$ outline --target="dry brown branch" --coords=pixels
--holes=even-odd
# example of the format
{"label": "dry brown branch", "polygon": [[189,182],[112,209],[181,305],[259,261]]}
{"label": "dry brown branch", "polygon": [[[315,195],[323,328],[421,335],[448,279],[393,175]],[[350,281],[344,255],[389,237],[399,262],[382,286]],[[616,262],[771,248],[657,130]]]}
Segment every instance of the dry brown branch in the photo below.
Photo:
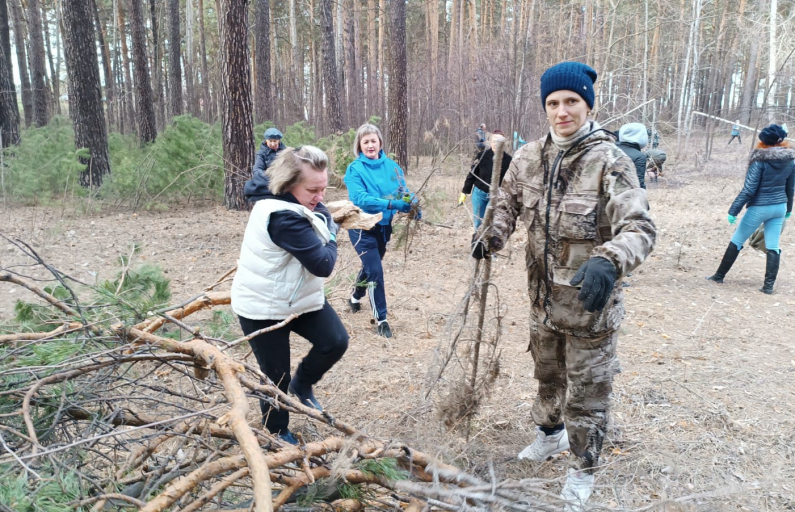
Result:
{"label": "dry brown branch", "polygon": [[82,500],[74,504],[75,510],[99,501],[116,500],[124,501],[138,507],[143,507],[145,503],[135,498],[119,493],[109,493],[96,496]]}
{"label": "dry brown branch", "polygon": [[[229,475],[214,485],[195,500],[186,506],[175,512],[194,512],[198,510],[212,499],[237,481],[249,475],[249,469],[246,467],[240,469]],[[274,499],[274,501],[274,509],[279,508]]]}
{"label": "dry brown branch", "polygon": [[[231,292],[209,292],[201,295],[186,305],[182,307],[166,310],[165,312],[177,319],[182,319],[198,311],[220,305],[227,305],[231,303]],[[152,318],[140,323],[135,326],[135,328],[151,333],[156,331],[168,321],[162,318]]]}
{"label": "dry brown branch", "polygon": [[41,333],[23,333],[4,335],[0,335],[0,344],[30,341],[37,341],[49,339],[59,335],[82,329],[83,325],[76,322],[71,322],[60,326],[52,331]]}
{"label": "dry brown branch", "polygon": [[222,352],[241,343],[249,341],[259,335],[279,329],[285,326],[298,317],[298,314],[293,313],[285,319],[269,327],[263,328],[253,332],[250,334],[237,339],[221,348]]}
{"label": "dry brown branch", "polygon": [[[246,370],[241,364],[227,356],[216,347],[200,339],[194,339],[184,344],[134,328],[125,333],[128,339],[137,342],[145,342],[172,352],[188,354],[201,361],[208,367],[213,369],[222,381],[227,398],[231,406],[230,410],[218,420],[218,425],[229,425],[246,457],[254,485],[255,511],[272,511],[270,478],[268,474],[268,467],[255,436],[245,418],[249,411],[248,402],[238,376]],[[116,326],[117,334],[124,336],[123,326]],[[185,309],[174,314],[184,313]]]}

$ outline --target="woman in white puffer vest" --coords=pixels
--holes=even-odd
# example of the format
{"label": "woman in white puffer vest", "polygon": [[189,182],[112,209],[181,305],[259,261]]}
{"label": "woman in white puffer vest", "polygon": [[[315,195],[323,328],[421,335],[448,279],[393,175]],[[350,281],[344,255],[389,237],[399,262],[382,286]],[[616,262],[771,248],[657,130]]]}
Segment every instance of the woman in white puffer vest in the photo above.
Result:
{"label": "woman in white puffer vest", "polygon": [[[338,229],[322,202],[328,182],[328,158],[322,150],[311,145],[282,151],[266,172],[270,180],[268,192],[253,207],[245,233],[231,292],[232,309],[238,315],[243,332],[247,335],[272,326],[294,314],[299,316],[281,328],[255,336],[249,342],[261,369],[281,390],[296,395],[304,405],[322,410],[311,388],[342,356],[348,347],[348,335],[341,321],[324,296],[324,279],[332,273],[337,256],[336,234]],[[298,443],[288,428],[289,416],[286,410],[274,410],[264,401],[260,401],[263,421],[268,430],[294,445]],[[309,341],[313,347],[299,365],[294,375],[290,377],[290,347],[289,336],[293,331]]]}

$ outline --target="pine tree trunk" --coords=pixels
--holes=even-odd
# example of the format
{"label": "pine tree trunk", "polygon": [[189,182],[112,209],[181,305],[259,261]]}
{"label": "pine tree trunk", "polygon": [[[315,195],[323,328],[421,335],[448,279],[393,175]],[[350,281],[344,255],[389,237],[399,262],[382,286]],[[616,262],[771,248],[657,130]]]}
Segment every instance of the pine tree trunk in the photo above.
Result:
{"label": "pine tree trunk", "polygon": [[256,0],[256,33],[255,56],[256,78],[255,111],[255,122],[261,123],[267,120],[273,120],[273,100],[271,90],[270,25],[269,26],[270,0]]}
{"label": "pine tree trunk", "polygon": [[2,41],[0,48],[0,132],[3,148],[19,143],[19,113],[16,98],[16,89],[12,77],[10,50],[10,37],[8,25],[8,14],[6,0],[0,0],[0,37]]}
{"label": "pine tree trunk", "polygon": [[104,77],[107,114],[108,132],[115,123],[115,107],[114,103],[115,93],[114,81],[111,69],[110,54],[106,38],[104,32],[104,27],[101,21],[96,0],[91,0],[91,9],[93,12],[95,28],[97,36],[97,40],[100,46]]}
{"label": "pine tree trunk", "polygon": [[398,165],[406,172],[408,171],[408,150],[407,146],[408,136],[407,76],[406,37],[406,9],[404,0],[390,0],[390,12],[388,17],[390,21],[390,31],[391,53],[389,81],[389,112],[388,127],[390,151],[395,153]]}
{"label": "pine tree trunk", "polygon": [[340,98],[339,95],[339,85],[337,82],[336,61],[335,56],[334,35],[332,21],[332,0],[321,0],[320,6],[321,10],[321,23],[322,39],[323,61],[323,79],[326,102],[326,107],[330,128],[334,132],[343,131],[343,125]]}
{"label": "pine tree trunk", "polygon": [[131,14],[131,25],[135,81],[136,99],[138,110],[139,141],[143,145],[154,141],[157,135],[153,96],[148,68],[146,41],[141,0],[130,0]]}
{"label": "pine tree trunk", "polygon": [[168,0],[169,14],[169,75],[170,97],[170,113],[172,117],[182,115],[183,111],[182,77],[181,64],[181,46],[180,25],[179,0]]}
{"label": "pine tree trunk", "polygon": [[8,4],[13,25],[14,31],[14,37],[17,60],[17,66],[20,78],[21,92],[25,123],[25,127],[30,127],[33,121],[33,97],[30,80],[28,72],[28,61],[27,59],[25,29],[22,20],[22,11],[19,0],[9,0]]}
{"label": "pine tree trunk", "polygon": [[105,174],[110,174],[107,132],[102,100],[98,63],[96,57],[95,38],[91,2],[87,0],[63,0],[64,41],[68,78],[70,86],[70,111],[75,133],[75,144],[77,148],[88,148],[91,154],[90,158],[80,160],[87,166],[80,176],[80,184],[87,187],[99,187]]}
{"label": "pine tree trunk", "polygon": [[[46,15],[46,10],[44,5],[42,5],[42,21],[44,32],[46,53],[50,71],[52,90],[52,105],[54,114],[61,115],[60,98],[60,77],[57,71],[53,60],[52,47],[50,40],[50,36],[49,21]],[[59,30],[58,24],[56,21],[56,41],[57,43],[56,50],[60,48],[60,39],[57,34]]]}
{"label": "pine tree trunk", "polygon": [[198,0],[200,41],[201,63],[201,94],[200,105],[202,112],[203,119],[207,122],[211,121],[210,108],[209,77],[208,75],[207,56],[205,32],[204,7],[204,0]]}
{"label": "pine tree trunk", "polygon": [[185,7],[185,19],[186,23],[185,34],[186,49],[185,50],[185,74],[187,98],[187,111],[197,118],[198,114],[196,110],[195,73],[194,23],[194,17],[193,0],[186,0]]}
{"label": "pine tree trunk", "polygon": [[379,0],[378,19],[378,85],[379,89],[378,98],[378,112],[383,116],[386,110],[386,88],[384,76],[385,59],[384,57],[386,30],[386,0]]}
{"label": "pine tree trunk", "polygon": [[352,120],[349,124],[359,124],[361,120],[358,114],[359,105],[362,99],[358,86],[358,81],[357,64],[355,52],[356,46],[356,42],[354,30],[355,17],[354,10],[356,0],[352,0],[348,5],[349,15],[346,20],[346,24],[344,34],[344,39],[346,56],[345,60],[346,70],[345,76],[347,84],[347,106],[348,118]]}
{"label": "pine tree trunk", "polygon": [[[750,124],[754,100],[756,97],[758,85],[757,74],[757,64],[759,52],[759,37],[752,37],[747,54],[749,55],[748,64],[743,86],[739,117],[742,124]],[[767,8],[767,4],[766,0],[761,0],[757,6],[758,10],[754,15],[752,22],[760,23]]]}
{"label": "pine tree trunk", "polygon": [[252,113],[251,76],[248,40],[248,3],[244,0],[223,0],[219,21],[221,36],[222,54],[221,58],[223,83],[223,149],[225,185],[225,207],[234,210],[242,210],[247,208],[243,190],[245,181],[250,178],[255,154]]}
{"label": "pine tree trunk", "polygon": [[[131,73],[131,65],[127,43],[127,37],[125,17],[125,12],[122,4],[122,0],[117,0],[119,40],[121,48],[124,77],[124,88],[125,92],[124,101],[126,108],[127,125],[131,127],[134,133],[138,133],[138,127],[136,124],[136,110],[133,104],[133,83]],[[140,104],[137,109],[140,110]]]}
{"label": "pine tree trunk", "polygon": [[165,126],[165,120],[166,116],[165,111],[165,99],[163,83],[163,75],[161,67],[162,63],[161,54],[161,44],[160,31],[162,28],[158,21],[156,0],[150,0],[149,4],[151,25],[152,30],[153,56],[153,72],[154,76],[153,99],[156,111],[157,126],[161,127]]}
{"label": "pine tree trunk", "polygon": [[45,61],[46,57],[45,53],[40,6],[38,0],[28,0],[28,21],[30,45],[30,63],[32,78],[34,115],[32,120],[36,126],[44,126],[49,123],[50,115],[48,92],[45,80]]}
{"label": "pine tree trunk", "polygon": [[378,111],[378,85],[380,78],[377,71],[378,67],[377,33],[376,22],[376,0],[367,0],[368,18],[368,45],[367,49],[368,53],[367,76],[367,105],[366,118],[375,115]]}

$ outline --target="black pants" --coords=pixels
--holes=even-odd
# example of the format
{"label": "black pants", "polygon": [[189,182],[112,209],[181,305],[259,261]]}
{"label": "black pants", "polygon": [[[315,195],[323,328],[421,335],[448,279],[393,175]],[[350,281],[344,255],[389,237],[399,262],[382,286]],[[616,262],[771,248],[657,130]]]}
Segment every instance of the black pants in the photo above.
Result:
{"label": "black pants", "polygon": [[[304,383],[314,385],[340,359],[347,349],[349,337],[342,323],[327,300],[321,310],[303,314],[282,328],[256,336],[249,342],[261,370],[286,394],[291,379],[290,372],[290,333],[295,332],[311,343],[313,347],[297,367],[296,376]],[[281,433],[287,431],[290,416],[286,410],[274,410],[264,401],[260,401],[264,424],[271,433]],[[239,319],[242,330],[247,335],[258,330],[277,324],[280,320],[253,320],[241,317]]]}
{"label": "black pants", "polygon": [[730,140],[727,145],[730,145],[732,141],[736,138],[737,138],[740,144],[742,143],[741,136],[739,135],[732,135]]}

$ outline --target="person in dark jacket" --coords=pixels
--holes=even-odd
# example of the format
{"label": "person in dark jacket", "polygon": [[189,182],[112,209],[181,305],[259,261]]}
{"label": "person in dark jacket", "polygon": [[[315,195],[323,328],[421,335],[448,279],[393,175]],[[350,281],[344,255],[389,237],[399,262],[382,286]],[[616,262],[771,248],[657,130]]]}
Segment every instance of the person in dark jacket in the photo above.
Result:
{"label": "person in dark jacket", "polygon": [[636,171],[641,188],[646,188],[645,183],[645,179],[647,160],[647,155],[642,150],[648,143],[648,137],[646,129],[644,125],[640,123],[629,123],[622,126],[619,131],[619,141],[616,145],[631,158],[635,166]]}
{"label": "person in dark jacket", "polygon": [[747,205],[747,209],[728,246],[716,273],[706,279],[723,284],[723,279],[734,263],[744,243],[763,222],[766,249],[766,270],[762,292],[772,294],[779,267],[780,253],[779,241],[783,220],[791,216],[795,191],[795,149],[789,148],[785,140],[786,133],[781,126],[773,124],[763,129],[758,136],[761,142],[752,152],[743,188],[729,209],[728,220],[729,224],[735,224],[743,207]]}
{"label": "person in dark jacket", "polygon": [[[313,393],[313,387],[347,350],[349,338],[344,326],[324,295],[324,278],[331,276],[337,257],[336,236],[338,229],[330,215],[318,211],[328,183],[328,159],[325,153],[316,147],[304,146],[282,152],[267,171],[270,179],[270,189],[264,192],[265,196],[254,205],[245,231],[236,273],[231,288],[231,307],[238,316],[243,332],[248,335],[290,319],[286,324],[274,330],[256,335],[249,342],[261,369],[283,392],[296,395],[304,405],[323,410]],[[289,415],[286,409],[272,409],[268,401],[260,400],[263,422],[268,430],[288,443],[298,444],[288,427]],[[299,365],[294,375],[290,376],[290,332],[298,333],[313,345]]]}
{"label": "person in dark jacket", "polygon": [[269,179],[265,172],[275,159],[279,153],[287,147],[282,143],[283,134],[277,128],[268,128],[264,133],[264,139],[256,156],[254,166],[252,170],[252,179],[247,181],[244,186],[244,193],[247,199],[251,202],[255,202],[267,196],[269,192],[268,187]]}
{"label": "person in dark jacket", "polygon": [[476,148],[478,152],[485,150],[487,145],[486,140],[486,127],[485,123],[481,123],[477,129],[475,137],[476,143]]}
{"label": "person in dark jacket", "polygon": [[[468,194],[472,194],[472,210],[474,226],[475,231],[480,227],[488,205],[493,166],[494,151],[496,147],[495,136],[504,138],[504,133],[500,130],[495,130],[491,138],[491,147],[479,153],[474,164],[468,173],[458,201],[459,206],[464,203]],[[502,159],[500,179],[500,185],[512,160],[511,155],[505,152]]]}

